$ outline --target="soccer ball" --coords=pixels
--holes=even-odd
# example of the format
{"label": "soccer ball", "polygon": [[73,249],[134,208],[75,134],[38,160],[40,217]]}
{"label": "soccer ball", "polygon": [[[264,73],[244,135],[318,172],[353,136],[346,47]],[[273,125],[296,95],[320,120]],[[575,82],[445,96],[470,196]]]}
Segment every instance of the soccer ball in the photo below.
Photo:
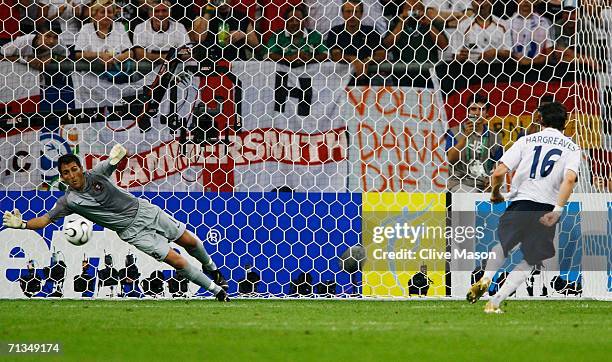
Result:
{"label": "soccer ball", "polygon": [[67,221],[64,223],[63,232],[65,237],[67,241],[74,245],[79,246],[83,245],[91,239],[92,235],[93,223],[87,219],[81,218],[76,219]]}

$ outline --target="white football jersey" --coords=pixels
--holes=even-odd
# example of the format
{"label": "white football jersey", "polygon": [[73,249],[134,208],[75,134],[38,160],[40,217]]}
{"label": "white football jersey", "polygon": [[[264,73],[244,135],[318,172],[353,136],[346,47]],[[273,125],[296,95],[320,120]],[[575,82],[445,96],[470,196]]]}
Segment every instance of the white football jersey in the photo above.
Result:
{"label": "white football jersey", "polygon": [[492,15],[492,22],[485,27],[482,26],[477,23],[474,16],[459,21],[456,31],[452,31],[449,46],[455,55],[463,48],[467,48],[476,53],[482,53],[487,50],[491,49],[506,50],[510,50],[512,46],[511,34],[508,30],[506,22]]}
{"label": "white football jersey", "polygon": [[114,22],[110,33],[103,39],[98,36],[96,29],[93,23],[90,23],[83,25],[76,39],[75,48],[76,51],[86,51],[97,52],[106,51],[115,54],[119,54],[133,47],[130,39],[122,23],[118,22]]}
{"label": "white football jersey", "polygon": [[169,26],[167,31],[156,31],[152,28],[151,19],[136,26],[134,33],[134,45],[142,47],[147,51],[167,51],[171,48],[178,48],[189,42],[188,33],[183,24],[172,21],[169,22]]}
{"label": "white football jersey", "polygon": [[500,162],[504,163],[511,171],[517,170],[512,179],[511,191],[507,198],[511,201],[520,200],[528,200],[552,205],[556,205],[560,186],[567,170],[571,170],[578,174],[581,160],[581,154],[579,146],[561,132],[553,128],[546,128],[542,131],[522,137],[513,144],[501,157]]}

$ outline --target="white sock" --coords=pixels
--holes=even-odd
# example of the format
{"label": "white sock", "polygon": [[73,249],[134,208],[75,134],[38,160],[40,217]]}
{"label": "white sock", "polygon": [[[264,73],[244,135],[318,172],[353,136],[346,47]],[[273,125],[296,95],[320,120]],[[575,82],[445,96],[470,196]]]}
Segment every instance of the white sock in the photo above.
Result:
{"label": "white sock", "polygon": [[505,281],[503,285],[499,290],[494,296],[491,301],[494,304],[498,306],[509,296],[530,276],[533,266],[529,265],[524,259],[522,262],[518,264],[515,268],[508,276]]}
{"label": "white sock", "polygon": [[190,264],[186,264],[188,265],[183,269],[178,269],[176,274],[180,277],[185,278],[202,287],[210,291],[215,295],[222,289],[217,285],[207,276],[201,271],[197,268]]}
{"label": "white sock", "polygon": [[499,243],[490,251],[496,254],[494,259],[487,259],[487,263],[483,277],[484,278],[488,278],[488,280],[492,280],[493,277],[502,266],[506,259],[504,255],[503,249],[500,243]]}

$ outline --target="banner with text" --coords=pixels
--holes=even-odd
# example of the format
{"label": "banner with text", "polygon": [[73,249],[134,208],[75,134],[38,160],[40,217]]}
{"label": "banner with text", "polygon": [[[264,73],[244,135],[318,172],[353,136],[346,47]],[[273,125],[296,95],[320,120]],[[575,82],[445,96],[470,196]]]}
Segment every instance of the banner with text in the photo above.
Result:
{"label": "banner with text", "polygon": [[441,98],[431,88],[380,87],[356,87],[347,89],[348,104],[342,113],[349,123],[348,128],[352,137],[350,159],[352,169],[349,179],[350,190],[389,192],[409,191],[428,192],[444,191],[446,184],[448,172],[445,162],[444,145],[441,141],[445,131],[445,125],[441,118]]}
{"label": "banner with text", "polygon": [[271,62],[234,62],[231,67],[242,89],[242,132],[236,136],[241,145],[241,162],[235,162],[234,179],[236,191],[267,191],[277,189],[323,192],[346,192],[348,172],[348,141],[346,117],[341,116],[341,108],[346,102],[346,87],[351,78],[349,65],[328,62],[298,67],[290,67]]}

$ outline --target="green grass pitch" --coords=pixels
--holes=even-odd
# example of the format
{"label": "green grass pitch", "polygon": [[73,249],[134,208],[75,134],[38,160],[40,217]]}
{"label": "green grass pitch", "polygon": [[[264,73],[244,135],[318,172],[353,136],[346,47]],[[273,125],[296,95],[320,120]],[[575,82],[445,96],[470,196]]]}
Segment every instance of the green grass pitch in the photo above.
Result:
{"label": "green grass pitch", "polygon": [[607,360],[612,349],[612,303],[603,301],[509,301],[505,306],[506,313],[501,315],[485,315],[482,311],[484,301],[474,305],[458,301],[242,300],[224,304],[210,300],[138,301],[0,300],[0,340],[3,344],[17,342],[61,342],[61,355],[0,355],[0,359],[48,361],[58,360],[101,361],[127,360],[132,361],[274,361],[331,360],[335,361],[486,360],[569,360]]}

